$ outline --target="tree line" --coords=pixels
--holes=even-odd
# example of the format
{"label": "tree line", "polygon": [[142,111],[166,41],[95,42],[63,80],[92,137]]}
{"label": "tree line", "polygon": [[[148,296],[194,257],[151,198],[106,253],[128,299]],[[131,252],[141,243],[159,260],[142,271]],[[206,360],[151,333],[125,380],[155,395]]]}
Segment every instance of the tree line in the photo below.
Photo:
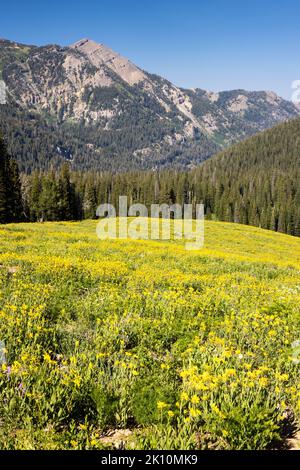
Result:
{"label": "tree line", "polygon": [[203,177],[203,169],[187,172],[164,171],[160,172],[134,172],[121,174],[99,173],[72,173],[65,164],[59,172],[36,173],[31,176],[22,176],[23,204],[26,220],[33,221],[77,220],[95,218],[98,205],[109,202],[118,210],[119,196],[124,195],[128,196],[128,204],[140,203],[146,205],[150,213],[151,204],[193,204],[195,214],[196,204],[204,202],[206,219],[211,219],[256,226],[293,235],[300,236],[300,192],[292,178],[288,178],[286,174],[259,175],[255,178],[236,181],[228,179],[223,175],[212,179]]}
{"label": "tree line", "polygon": [[138,171],[123,173],[99,172],[75,172],[70,170],[68,163],[63,164],[60,170],[36,171],[30,175],[22,174],[19,179],[16,163],[10,159],[1,140],[1,167],[0,180],[1,222],[6,222],[19,220],[32,221],[78,220],[96,217],[96,206],[107,202],[113,204],[118,210],[118,199],[120,195],[127,195],[129,205],[138,202],[146,205],[150,209],[151,204],[187,204],[204,203],[206,218],[252,225],[300,237],[300,118],[281,125],[247,140],[217,155],[191,171],[168,170]]}

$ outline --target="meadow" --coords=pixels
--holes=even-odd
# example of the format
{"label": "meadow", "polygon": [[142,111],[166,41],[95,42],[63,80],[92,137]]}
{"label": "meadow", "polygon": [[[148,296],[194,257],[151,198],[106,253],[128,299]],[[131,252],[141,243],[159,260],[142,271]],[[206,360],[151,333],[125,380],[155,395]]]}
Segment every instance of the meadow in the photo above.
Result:
{"label": "meadow", "polygon": [[104,449],[118,447],[129,449],[265,449],[284,446],[290,430],[298,428],[300,416],[299,348],[300,332],[300,239],[251,227],[210,221],[205,222],[205,247],[198,251],[186,251],[181,241],[99,240],[96,235],[96,221],[2,225],[0,231],[0,449]]}

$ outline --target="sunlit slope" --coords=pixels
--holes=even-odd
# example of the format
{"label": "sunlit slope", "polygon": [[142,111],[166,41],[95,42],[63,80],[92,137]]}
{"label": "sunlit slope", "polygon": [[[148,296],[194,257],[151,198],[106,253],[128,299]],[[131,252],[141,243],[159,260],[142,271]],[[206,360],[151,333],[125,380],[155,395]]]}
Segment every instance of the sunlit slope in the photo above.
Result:
{"label": "sunlit slope", "polygon": [[176,240],[167,241],[137,240],[114,240],[102,241],[97,238],[96,231],[97,221],[69,222],[34,224],[22,224],[2,226],[0,230],[0,237],[1,257],[3,261],[11,259],[22,261],[29,260],[31,255],[36,259],[43,258],[45,254],[56,256],[62,256],[67,260],[75,262],[83,253],[85,260],[97,260],[98,256],[103,260],[103,253],[106,253],[106,260],[114,259],[118,252],[130,254],[147,252],[150,257],[159,257],[163,253],[167,253],[182,257],[196,260],[203,258],[220,258],[233,261],[244,261],[256,263],[264,263],[282,267],[292,267],[300,270],[300,239],[283,234],[275,233],[267,230],[236,224],[221,222],[205,221],[205,239],[204,248],[186,253],[184,241]]}
{"label": "sunlit slope", "polygon": [[160,449],[262,449],[279,445],[278,441],[285,440],[285,430],[300,418],[299,354],[300,322],[300,239],[251,227],[217,222],[205,222],[205,247],[198,251],[185,251],[184,241],[99,240],[96,235],[96,222],[25,224],[0,226],[0,340],[6,347],[1,357],[0,380],[0,447],[6,449],[38,448],[75,449],[100,449],[108,445],[103,436],[115,429],[127,429],[125,448]]}

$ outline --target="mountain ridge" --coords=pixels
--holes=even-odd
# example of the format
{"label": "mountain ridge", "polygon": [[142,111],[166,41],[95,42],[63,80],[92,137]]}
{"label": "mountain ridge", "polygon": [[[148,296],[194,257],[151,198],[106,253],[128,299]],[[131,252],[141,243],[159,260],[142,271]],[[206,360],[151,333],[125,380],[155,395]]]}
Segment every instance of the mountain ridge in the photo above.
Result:
{"label": "mountain ridge", "polygon": [[[174,166],[192,168],[218,151],[282,121],[299,116],[300,110],[292,103],[282,99],[272,92],[249,92],[242,90],[225,91],[217,93],[199,89],[187,89],[179,88],[160,76],[146,72],[127,59],[106,46],[86,38],[64,47],[57,45],[33,46],[0,39],[0,73],[7,87],[8,104],[0,107],[0,125],[6,138],[10,152],[19,159],[22,171],[60,165],[63,160],[68,159],[76,169],[125,170]],[[36,141],[31,141],[33,134]]]}

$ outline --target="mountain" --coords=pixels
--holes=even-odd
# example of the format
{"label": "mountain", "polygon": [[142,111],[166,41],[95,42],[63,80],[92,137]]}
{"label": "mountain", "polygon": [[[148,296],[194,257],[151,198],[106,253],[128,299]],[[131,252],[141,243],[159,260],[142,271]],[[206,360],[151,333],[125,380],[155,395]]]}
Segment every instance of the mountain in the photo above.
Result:
{"label": "mountain", "polygon": [[70,161],[74,169],[90,169],[120,171],[132,169],[149,169],[159,167],[183,167],[191,168],[220,150],[247,137],[272,126],[277,123],[298,116],[300,112],[295,105],[280,98],[272,92],[247,92],[243,90],[214,93],[199,89],[187,90],[179,88],[163,78],[144,71],[125,58],[103,45],[86,38],[68,47],[53,45],[39,47],[0,40],[0,74],[6,86],[7,104],[0,106],[0,127],[5,135],[10,153],[18,159],[22,171],[58,166],[64,161]]}

